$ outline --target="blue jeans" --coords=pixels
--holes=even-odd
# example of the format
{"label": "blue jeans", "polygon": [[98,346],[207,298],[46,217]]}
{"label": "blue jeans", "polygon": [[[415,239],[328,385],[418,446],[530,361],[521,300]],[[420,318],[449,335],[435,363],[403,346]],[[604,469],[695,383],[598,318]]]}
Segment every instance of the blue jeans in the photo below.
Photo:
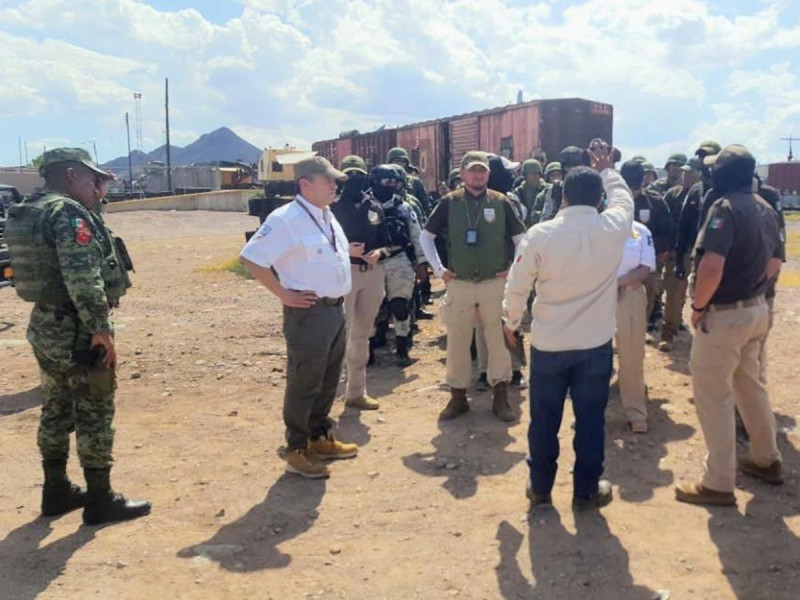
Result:
{"label": "blue jeans", "polygon": [[603,472],[605,411],[609,396],[609,386],[612,370],[612,345],[610,341],[599,347],[586,350],[547,352],[531,348],[530,393],[531,421],[528,434],[530,456],[528,460],[533,491],[538,495],[549,495],[552,489],[557,471],[557,461],[560,451],[558,435],[562,419],[566,393],[570,390],[576,421],[573,443],[576,458],[573,473],[574,497],[588,498],[597,492],[598,481]]}

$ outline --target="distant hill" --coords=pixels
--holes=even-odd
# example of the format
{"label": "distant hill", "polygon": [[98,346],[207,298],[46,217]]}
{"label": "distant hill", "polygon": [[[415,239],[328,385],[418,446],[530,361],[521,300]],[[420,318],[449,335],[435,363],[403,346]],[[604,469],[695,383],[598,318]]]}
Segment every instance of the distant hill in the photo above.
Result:
{"label": "distant hill", "polygon": [[[185,147],[170,146],[171,152],[171,162],[173,166],[185,166],[197,163],[230,162],[241,161],[247,163],[257,162],[262,150],[243,139],[227,127],[222,127],[204,135]],[[146,154],[135,150],[131,152],[131,160],[134,170],[138,170],[146,164],[153,161],[166,162],[166,144]],[[121,173],[126,173],[128,168],[128,156],[123,156],[107,162],[102,165],[106,169]]]}

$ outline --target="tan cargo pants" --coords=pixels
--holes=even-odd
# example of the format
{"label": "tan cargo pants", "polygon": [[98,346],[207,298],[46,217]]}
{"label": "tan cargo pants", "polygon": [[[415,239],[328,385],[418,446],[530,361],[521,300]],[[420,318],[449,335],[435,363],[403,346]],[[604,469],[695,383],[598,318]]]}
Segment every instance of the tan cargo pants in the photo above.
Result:
{"label": "tan cargo pants", "polygon": [[645,287],[641,285],[634,287],[619,291],[616,316],[616,341],[619,369],[618,379],[621,399],[625,414],[629,422],[639,422],[647,420],[646,392],[644,376],[645,342],[647,327],[647,295]]}
{"label": "tan cargo pants", "polygon": [[363,272],[358,265],[351,265],[352,290],[345,298],[345,307],[347,334],[346,360],[347,376],[345,396],[348,400],[366,396],[366,369],[369,356],[369,339],[372,334],[375,320],[384,296],[385,269],[381,263]]}
{"label": "tan cargo pants", "polygon": [[[675,253],[672,252],[668,261],[665,266],[663,280],[666,296],[665,303],[664,318],[661,330],[661,340],[671,342],[678,334],[687,293],[688,283],[686,277],[682,280],[675,277]],[[686,273],[690,270],[688,252],[684,258]]]}
{"label": "tan cargo pants", "polygon": [[508,382],[511,378],[511,361],[509,352],[505,345],[502,327],[502,302],[505,284],[505,279],[493,278],[480,282],[464,281],[456,279],[450,282],[442,299],[440,314],[447,331],[446,383],[453,388],[464,389],[469,388],[472,378],[472,364],[470,354],[470,349],[473,331],[476,322],[480,322],[483,328],[488,354],[487,377],[491,386],[503,381]]}
{"label": "tan cargo pants", "polygon": [[736,475],[736,441],[734,407],[738,409],[750,440],[750,458],[759,466],[765,467],[782,458],[776,444],[776,424],[766,388],[761,380],[761,353],[769,326],[769,309],[762,296],[754,306],[720,310],[712,306],[695,332],[690,359],[695,405],[707,448],[703,485],[716,491],[730,492],[734,490]]}

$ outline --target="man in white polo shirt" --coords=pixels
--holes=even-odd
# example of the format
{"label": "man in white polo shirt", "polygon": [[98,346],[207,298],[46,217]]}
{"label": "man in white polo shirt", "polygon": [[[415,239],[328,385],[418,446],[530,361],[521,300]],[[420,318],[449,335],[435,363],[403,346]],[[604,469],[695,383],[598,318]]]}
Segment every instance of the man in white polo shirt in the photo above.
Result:
{"label": "man in white polo shirt", "polygon": [[346,179],[346,175],[336,169],[323,157],[315,157],[296,163],[294,170],[299,192],[295,200],[273,211],[241,252],[240,259],[257,280],[274,294],[283,303],[284,323],[288,360],[283,413],[288,447],[286,471],[310,478],[327,478],[330,472],[322,459],[352,458],[357,455],[357,445],[338,442],[331,433],[333,423],[328,416],[335,398],[345,351],[346,340],[343,298],[351,289],[350,253],[359,251],[359,247],[350,247],[341,227],[328,207],[336,198],[336,181]]}
{"label": "man in white polo shirt", "polygon": [[[508,276],[503,304],[506,338],[511,340],[520,324],[529,295],[535,282],[536,297],[532,307],[531,350],[531,423],[529,427],[530,477],[528,492],[532,505],[550,505],[560,448],[558,438],[566,395],[570,391],[576,420],[573,506],[578,509],[604,506],[612,500],[610,482],[600,480],[604,459],[604,420],[612,368],[612,338],[615,332],[618,274],[623,247],[633,228],[633,197],[623,179],[613,169],[614,150],[603,143],[590,150],[593,170],[583,166],[571,168],[564,181],[561,209],[554,218],[530,228],[518,248],[517,256]],[[609,203],[604,212],[598,213],[604,190]]]}

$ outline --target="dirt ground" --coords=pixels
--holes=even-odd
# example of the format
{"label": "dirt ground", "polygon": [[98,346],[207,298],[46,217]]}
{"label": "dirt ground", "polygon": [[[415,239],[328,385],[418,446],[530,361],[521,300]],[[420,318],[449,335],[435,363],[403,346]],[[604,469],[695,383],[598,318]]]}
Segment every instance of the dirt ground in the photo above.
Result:
{"label": "dirt ground", "polygon": [[[224,599],[380,598],[547,599],[795,599],[800,597],[800,522],[797,366],[800,349],[800,292],[781,289],[770,347],[770,385],[788,480],[780,489],[739,477],[738,508],[705,509],[674,502],[674,483],[700,475],[704,444],[692,404],[687,365],[690,337],[684,332],[673,355],[665,355],[648,346],[647,367],[651,432],[641,437],[626,432],[618,398],[613,396],[607,419],[607,476],[614,484],[615,501],[598,514],[574,515],[571,509],[571,409],[567,410],[562,430],[563,452],[554,495],[555,511],[528,516],[524,494],[528,398],[515,396],[523,420],[509,427],[491,417],[489,394],[477,394],[469,415],[442,426],[435,419],[447,396],[439,387],[444,375],[443,331],[439,321],[424,322],[413,353],[418,362],[403,372],[385,354],[369,374],[370,392],[381,400],[381,410],[360,415],[335,404],[339,437],[360,444],[359,458],[334,464],[329,481],[308,481],[286,474],[277,451],[284,441],[281,414],[285,356],[279,305],[263,288],[230,273],[198,270],[234,257],[255,219],[240,214],[145,212],[109,215],[109,222],[128,242],[137,267],[133,287],[115,316],[120,356],[114,483],[119,492],[153,501],[152,516],[99,529],[81,526],[79,511],[55,520],[38,519],[42,475],[35,441],[40,402],[37,369],[24,335],[30,308],[7,289],[0,292],[0,596],[12,600],[162,597]],[[76,457],[69,467],[74,480],[82,481]]]}

